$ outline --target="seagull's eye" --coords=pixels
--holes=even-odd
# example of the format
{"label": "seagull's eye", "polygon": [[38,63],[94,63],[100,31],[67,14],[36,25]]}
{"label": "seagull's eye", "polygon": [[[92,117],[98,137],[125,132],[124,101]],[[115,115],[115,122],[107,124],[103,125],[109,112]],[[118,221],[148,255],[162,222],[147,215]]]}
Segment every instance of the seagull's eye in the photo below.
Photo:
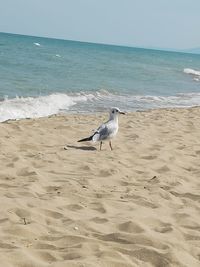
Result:
{"label": "seagull's eye", "polygon": [[115,112],[113,109],[112,113],[114,114]]}

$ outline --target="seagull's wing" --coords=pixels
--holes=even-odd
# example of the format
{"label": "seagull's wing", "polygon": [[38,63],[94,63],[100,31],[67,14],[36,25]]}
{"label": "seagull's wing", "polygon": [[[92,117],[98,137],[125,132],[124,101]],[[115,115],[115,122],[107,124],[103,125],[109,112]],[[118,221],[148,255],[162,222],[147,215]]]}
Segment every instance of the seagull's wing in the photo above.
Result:
{"label": "seagull's wing", "polygon": [[99,141],[107,139],[112,133],[113,131],[112,123],[111,125],[108,121],[107,123],[102,124],[95,132],[92,139],[94,141]]}

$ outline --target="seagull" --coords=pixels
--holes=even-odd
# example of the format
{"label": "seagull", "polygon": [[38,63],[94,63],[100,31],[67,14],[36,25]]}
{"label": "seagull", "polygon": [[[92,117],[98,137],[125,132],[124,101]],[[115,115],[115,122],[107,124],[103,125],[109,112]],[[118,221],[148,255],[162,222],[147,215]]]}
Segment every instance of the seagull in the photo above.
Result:
{"label": "seagull", "polygon": [[125,112],[120,111],[119,108],[115,107],[110,109],[109,118],[109,120],[101,125],[100,126],[92,135],[86,138],[84,138],[80,140],[78,140],[78,142],[93,141],[93,142],[100,141],[100,149],[101,151],[103,141],[108,140],[109,140],[109,145],[111,150],[113,150],[112,144],[111,143],[111,139],[115,137],[118,131],[119,126],[118,125],[118,114],[125,114]]}

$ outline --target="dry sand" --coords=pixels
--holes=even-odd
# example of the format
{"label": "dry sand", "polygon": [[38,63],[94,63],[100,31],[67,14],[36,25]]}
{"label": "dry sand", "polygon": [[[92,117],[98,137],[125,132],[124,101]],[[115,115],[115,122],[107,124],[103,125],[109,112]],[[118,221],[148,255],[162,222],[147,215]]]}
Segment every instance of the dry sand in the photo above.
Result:
{"label": "dry sand", "polygon": [[[125,267],[138,266],[145,267],[156,266],[160,267],[171,266],[200,266],[200,125],[200,107],[189,109],[157,110],[145,112],[136,112],[120,118],[120,127],[118,135],[113,143],[114,150],[110,151],[108,144],[104,144],[102,152],[98,150],[99,146],[75,142],[80,138],[85,137],[103,121],[107,118],[107,114],[55,116],[48,118],[12,121],[0,124],[0,198],[1,202],[0,223],[0,267],[7,267],[92,267]],[[64,150],[65,145],[69,146]]]}

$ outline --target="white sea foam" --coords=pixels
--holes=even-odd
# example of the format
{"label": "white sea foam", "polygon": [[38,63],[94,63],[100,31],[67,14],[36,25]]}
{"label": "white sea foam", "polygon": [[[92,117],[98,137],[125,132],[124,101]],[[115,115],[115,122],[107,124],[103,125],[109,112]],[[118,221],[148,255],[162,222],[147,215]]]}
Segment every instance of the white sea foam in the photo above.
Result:
{"label": "white sea foam", "polygon": [[189,68],[185,68],[184,71],[184,73],[193,75],[198,76],[200,76],[200,71]]}
{"label": "white sea foam", "polygon": [[112,106],[118,106],[122,109],[128,111],[143,110],[156,108],[174,108],[200,106],[200,93],[191,93],[179,94],[172,96],[135,95],[125,95],[112,94],[104,90],[101,91],[88,93],[80,92],[82,93],[75,93],[70,95],[58,93],[46,96],[32,97],[17,97],[13,99],[6,99],[0,102],[0,122],[12,119],[33,118],[44,117],[55,114],[70,112],[80,112],[84,113],[102,111]]}
{"label": "white sea foam", "polygon": [[11,119],[34,118],[43,117],[58,113],[64,110],[68,110],[72,106],[79,102],[83,102],[89,100],[94,96],[89,95],[79,94],[72,96],[67,95],[57,93],[59,94],[52,94],[48,96],[40,96],[35,98],[33,97],[17,97],[13,99],[9,99],[5,98],[5,100],[0,103],[0,122],[5,121]]}
{"label": "white sea foam", "polygon": [[37,46],[41,46],[41,44],[36,42],[34,44]]}
{"label": "white sea foam", "polygon": [[161,108],[178,108],[185,107],[200,106],[200,93],[187,93],[183,94],[179,94],[172,96],[167,96],[139,95],[133,95],[125,96],[127,95],[119,96],[109,96],[106,98],[110,98],[110,104],[114,103],[115,105],[123,108],[129,111],[140,110],[154,109]]}
{"label": "white sea foam", "polygon": [[139,102],[144,102],[153,104],[156,107],[189,107],[196,106],[200,105],[200,93],[186,93],[184,94],[178,94],[174,96],[147,96],[137,97]]}
{"label": "white sea foam", "polygon": [[179,94],[172,96],[152,96],[148,95],[144,96],[134,96],[129,98],[129,101],[134,102],[135,102],[137,107],[146,109],[153,108],[174,108],[198,106],[200,105],[200,93],[190,93],[186,94]]}

